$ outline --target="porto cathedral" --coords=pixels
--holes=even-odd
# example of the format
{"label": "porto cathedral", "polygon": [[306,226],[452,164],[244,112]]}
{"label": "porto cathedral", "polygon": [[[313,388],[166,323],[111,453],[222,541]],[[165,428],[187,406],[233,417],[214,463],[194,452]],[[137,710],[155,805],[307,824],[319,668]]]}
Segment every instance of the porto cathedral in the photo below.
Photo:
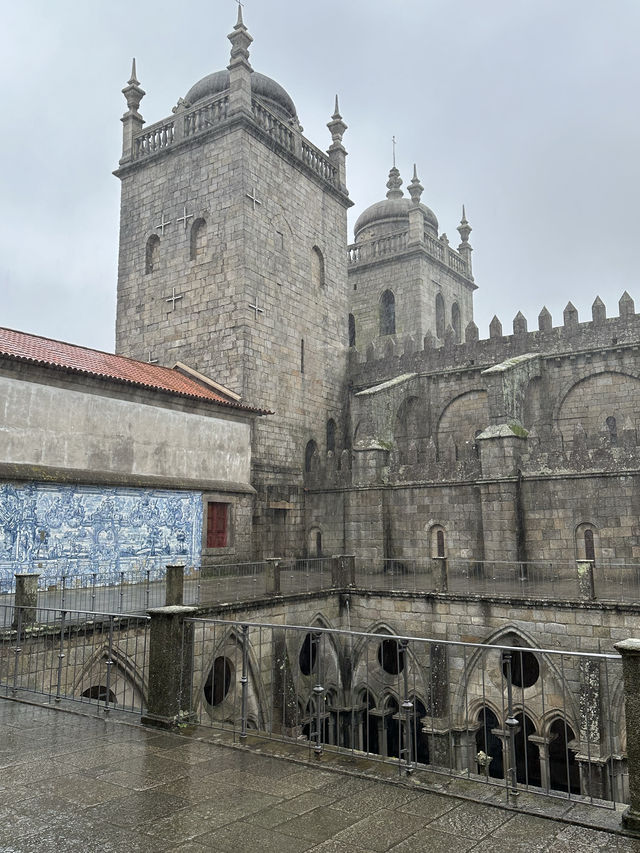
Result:
{"label": "porto cathedral", "polygon": [[[168,366],[181,362],[232,391],[246,404],[269,412],[252,423],[251,510],[229,514],[236,526],[234,559],[354,553],[361,559],[403,558],[421,560],[437,554],[476,560],[570,560],[591,555],[622,561],[640,558],[638,470],[639,321],[625,291],[616,317],[608,318],[601,300],[594,302],[592,320],[582,324],[570,302],[558,327],[545,309],[534,331],[520,313],[507,331],[494,318],[488,340],[481,340],[474,322],[471,229],[463,210],[457,249],[440,233],[437,216],[426,204],[416,169],[405,187],[395,163],[388,176],[386,196],[359,214],[351,244],[347,233],[348,187],[345,124],[336,101],[326,140],[305,139],[295,104],[281,85],[251,68],[250,35],[240,16],[230,35],[230,64],[195,83],[165,119],[146,125],[139,110],[144,93],[134,71],[124,91],[128,108],[123,117],[123,153],[116,173],[122,184],[116,349],[119,354]],[[251,530],[250,538],[237,529],[241,517]]]}
{"label": "porto cathedral", "polygon": [[585,323],[569,301],[559,325],[544,308],[534,330],[520,312],[506,330],[495,316],[485,340],[473,320],[472,230],[463,208],[457,248],[451,245],[424,199],[418,171],[404,181],[394,162],[379,201],[360,213],[350,243],[346,128],[337,99],[324,141],[305,139],[296,106],[282,85],[251,67],[251,37],[239,8],[227,67],[198,80],[159,121],[148,123],[141,114],[144,93],[134,68],[125,89],[122,154],[115,174],[122,183],[115,356],[5,329],[0,334],[0,379],[7,404],[2,425],[9,442],[0,467],[1,559],[22,564],[32,560],[181,555],[193,565],[344,554],[375,565],[390,559],[423,563],[436,556],[469,561],[631,563],[640,560],[639,461],[640,318],[625,290],[613,317],[598,297]]}
{"label": "porto cathedral", "polygon": [[[501,658],[496,654],[490,684],[476,658],[450,646],[450,673],[440,641],[593,652],[637,634],[640,549],[640,318],[625,287],[613,317],[598,297],[586,322],[569,301],[558,324],[544,308],[533,329],[519,312],[506,330],[495,316],[483,340],[473,319],[472,230],[463,208],[457,248],[451,245],[425,200],[417,169],[404,179],[393,162],[379,201],[360,213],[350,242],[346,126],[337,99],[324,141],[304,138],[296,106],[282,85],[251,68],[251,38],[239,8],[227,67],[198,80],[159,121],[148,123],[140,112],[144,94],[134,66],[124,94],[122,155],[115,173],[122,185],[115,355],[7,329],[0,329],[0,562],[15,572],[34,571],[47,578],[179,562],[214,574],[214,566],[275,558],[355,556],[355,570],[373,574],[441,567],[475,580],[499,567],[545,567],[546,594],[537,597],[523,586],[508,598],[443,586],[434,573],[435,586],[385,595],[373,585],[316,598],[248,603],[250,618],[433,638],[433,658],[411,671],[440,691],[435,699],[425,687],[419,706],[433,759],[447,739],[490,751],[473,733],[482,726],[506,737]],[[552,778],[553,742],[571,742],[573,769],[583,775],[563,789],[624,795],[624,738],[605,734],[623,718],[621,680],[609,685],[588,661],[563,674],[542,650],[527,680],[526,748],[541,752],[536,779]],[[336,721],[348,712],[376,720],[374,752],[387,750],[400,699],[392,700],[383,642],[377,655],[336,653],[326,663]],[[211,716],[234,713],[210,700],[213,652],[202,662],[198,701]],[[292,646],[288,653],[298,693],[312,689],[304,654]],[[252,685],[250,697],[254,726],[261,727],[261,687]],[[580,587],[557,597],[553,585],[564,570]],[[461,673],[475,698],[470,707],[459,683]],[[377,692],[358,688],[370,670]],[[592,774],[611,759],[611,776]],[[499,742],[493,772],[502,774]],[[633,583],[617,598],[621,578]]]}

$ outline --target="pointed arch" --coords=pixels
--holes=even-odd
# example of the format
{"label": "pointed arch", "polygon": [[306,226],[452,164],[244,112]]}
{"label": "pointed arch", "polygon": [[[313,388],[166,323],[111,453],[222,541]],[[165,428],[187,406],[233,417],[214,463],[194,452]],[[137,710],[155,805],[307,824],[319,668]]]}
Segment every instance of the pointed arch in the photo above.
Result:
{"label": "pointed arch", "polygon": [[[242,666],[242,655],[244,640],[240,626],[234,624],[220,632],[220,626],[204,626],[200,650],[201,667],[193,675],[193,706],[200,714],[204,713],[218,724],[237,725],[240,705]],[[267,692],[260,678],[261,669],[249,636],[247,650],[248,672],[248,697],[247,712],[257,723],[257,728],[265,728],[267,721],[265,715],[270,713],[267,703]],[[222,678],[222,684],[217,683]]]}
{"label": "pointed arch", "polygon": [[143,674],[138,669],[133,659],[128,656],[124,650],[117,645],[110,647],[106,641],[101,647],[97,648],[88,660],[73,685],[72,692],[73,697],[104,701],[103,697],[107,682],[109,681],[110,702],[115,698],[115,706],[123,710],[140,711],[146,702],[147,684]]}

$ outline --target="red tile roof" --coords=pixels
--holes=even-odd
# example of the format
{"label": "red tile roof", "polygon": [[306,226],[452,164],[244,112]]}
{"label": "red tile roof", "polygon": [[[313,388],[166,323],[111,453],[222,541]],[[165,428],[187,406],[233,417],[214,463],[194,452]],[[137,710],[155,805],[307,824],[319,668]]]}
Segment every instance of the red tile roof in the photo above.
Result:
{"label": "red tile roof", "polygon": [[226,397],[212,388],[191,378],[176,370],[135,360],[121,356],[0,327],[0,357],[51,367],[196,399],[212,402],[223,406],[250,412],[263,414],[267,411],[253,408]]}

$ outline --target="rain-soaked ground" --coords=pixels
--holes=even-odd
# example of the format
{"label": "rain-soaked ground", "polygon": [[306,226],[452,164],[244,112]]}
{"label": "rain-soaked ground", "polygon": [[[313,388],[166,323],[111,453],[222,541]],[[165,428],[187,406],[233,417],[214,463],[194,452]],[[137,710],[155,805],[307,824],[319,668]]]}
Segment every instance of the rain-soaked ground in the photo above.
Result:
{"label": "rain-soaked ground", "polygon": [[[520,806],[529,810],[527,814],[467,798],[500,796],[489,786],[455,784],[458,797],[411,782],[404,784],[364,775],[355,768],[332,766],[330,759],[312,764],[198,739],[200,732],[186,736],[0,698],[0,853],[64,851],[70,853],[148,853],[152,851],[248,853],[313,851],[317,853],[360,853],[376,851],[403,853],[486,851],[493,853],[584,853],[601,850],[610,853],[640,853],[640,841],[614,832],[620,822],[620,812],[523,795]],[[548,817],[531,813],[542,808]]]}

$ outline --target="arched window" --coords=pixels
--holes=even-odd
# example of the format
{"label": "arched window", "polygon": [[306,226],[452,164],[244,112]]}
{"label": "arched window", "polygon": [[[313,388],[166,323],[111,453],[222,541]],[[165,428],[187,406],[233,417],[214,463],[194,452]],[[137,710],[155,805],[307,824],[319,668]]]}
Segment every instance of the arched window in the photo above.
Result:
{"label": "arched window", "polygon": [[310,440],[307,444],[305,450],[305,473],[309,473],[312,469],[317,453],[317,446],[315,440]]}
{"label": "arched window", "polygon": [[593,531],[589,528],[584,531],[584,537],[585,559],[588,560],[595,561],[595,548]]}
{"label": "arched window", "polygon": [[581,560],[589,560],[595,563],[598,540],[597,531],[593,524],[586,522],[578,525],[575,534],[576,559]]}
{"label": "arched window", "polygon": [[349,347],[356,347],[356,330],[355,319],[353,314],[349,314],[348,321],[348,335]]}
{"label": "arched window", "polygon": [[157,265],[159,251],[160,239],[156,234],[150,236],[147,241],[145,255],[145,274],[151,273]]}
{"label": "arched window", "polygon": [[335,453],[336,424],[334,419],[330,418],[327,422],[326,431],[326,447],[328,453],[330,451]]}
{"label": "arched window", "polygon": [[190,260],[196,260],[200,259],[204,256],[206,247],[206,221],[202,218],[198,218],[194,222],[191,228],[190,239]]}
{"label": "arched window", "polygon": [[460,341],[460,312],[459,307],[457,302],[454,302],[451,309],[451,325],[454,332],[455,340],[458,344]]}
{"label": "arched window", "polygon": [[325,287],[325,268],[323,255],[320,249],[316,246],[314,246],[311,251],[311,272],[312,284],[317,287]]}
{"label": "arched window", "polygon": [[616,419],[613,415],[606,418],[606,425],[610,439],[612,444],[617,444],[617,426]]}
{"label": "arched window", "polygon": [[396,333],[395,304],[395,298],[392,291],[387,290],[382,293],[380,301],[379,320],[380,336],[392,335]]}
{"label": "arched window", "polygon": [[444,300],[441,293],[437,292],[435,300],[436,336],[440,339],[444,339],[445,327],[445,311]]}
{"label": "arched window", "polygon": [[431,528],[430,537],[430,549],[431,557],[446,557],[446,541],[444,528],[440,525],[435,525]]}

